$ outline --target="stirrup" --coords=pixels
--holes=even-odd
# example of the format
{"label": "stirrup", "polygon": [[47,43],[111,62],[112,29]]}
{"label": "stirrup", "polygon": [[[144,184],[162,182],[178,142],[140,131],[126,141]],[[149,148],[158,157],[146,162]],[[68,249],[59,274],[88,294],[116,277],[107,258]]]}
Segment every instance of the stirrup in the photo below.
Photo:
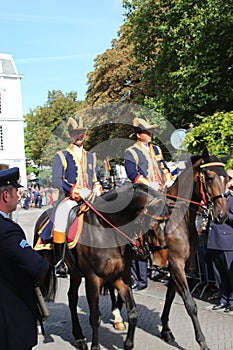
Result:
{"label": "stirrup", "polygon": [[61,260],[54,266],[55,268],[55,276],[57,277],[61,277],[65,278],[68,277],[68,268],[67,266],[63,260]]}

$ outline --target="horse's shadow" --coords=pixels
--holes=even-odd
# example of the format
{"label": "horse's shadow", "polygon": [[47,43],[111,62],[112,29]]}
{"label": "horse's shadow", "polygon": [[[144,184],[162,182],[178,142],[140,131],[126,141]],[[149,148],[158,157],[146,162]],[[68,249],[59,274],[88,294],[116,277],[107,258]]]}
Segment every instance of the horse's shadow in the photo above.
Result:
{"label": "horse's shadow", "polygon": [[[44,322],[45,334],[43,339],[43,343],[48,343],[55,342],[53,335],[59,336],[63,341],[69,343],[75,347],[74,340],[72,333],[72,326],[69,308],[65,303],[48,303],[48,307],[50,311],[51,315],[48,320]],[[111,303],[110,296],[107,295],[103,296],[101,294],[100,299],[101,325],[99,331],[100,344],[105,348],[109,350],[123,349],[123,345],[126,335],[126,331],[118,331],[114,329],[111,310]],[[160,334],[161,321],[160,320],[160,313],[154,309],[148,309],[145,305],[137,304],[138,316],[137,328],[157,338],[162,342]],[[91,342],[92,330],[89,321],[89,309],[85,295],[79,297],[78,308],[79,320],[88,343]],[[128,326],[127,321],[127,313],[125,307],[122,308],[122,317],[126,322],[126,326]],[[182,350],[186,350],[174,341],[172,344],[173,347]],[[137,342],[135,338],[135,350],[137,347]]]}

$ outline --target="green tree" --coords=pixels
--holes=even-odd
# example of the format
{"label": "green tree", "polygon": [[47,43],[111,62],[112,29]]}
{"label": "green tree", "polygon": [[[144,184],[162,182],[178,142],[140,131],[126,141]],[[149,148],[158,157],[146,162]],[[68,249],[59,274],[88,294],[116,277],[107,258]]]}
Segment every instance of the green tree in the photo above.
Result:
{"label": "green tree", "polygon": [[182,124],[188,125],[193,119],[196,114],[203,115],[211,115],[217,110],[233,111],[233,17],[233,0],[207,0],[198,2],[187,0],[123,0],[127,15],[126,28],[126,38],[127,42],[134,45],[134,51],[137,62],[146,67],[143,75],[144,79],[148,79],[154,83],[152,88],[154,93],[153,99],[157,110],[165,115],[178,127]]}
{"label": "green tree", "polygon": [[193,128],[191,132],[187,133],[185,140],[185,142],[188,146],[188,148],[191,153],[195,153],[202,152],[205,146],[208,148],[209,152],[217,156],[221,157],[232,153],[232,155],[228,163],[228,168],[233,169],[233,116],[233,112],[216,112],[211,116],[205,117],[197,116],[201,120],[200,124]]}
{"label": "green tree", "polygon": [[67,132],[65,125],[67,120],[70,116],[74,116],[74,114],[84,106],[84,102],[80,101],[77,101],[77,92],[70,92],[64,95],[61,91],[52,90],[48,92],[48,99],[44,106],[39,106],[25,115],[25,120],[26,124],[25,131],[26,159],[30,159],[38,166],[46,166],[51,165],[55,153],[66,146],[68,141]]}
{"label": "green tree", "polygon": [[94,61],[94,70],[88,74],[88,87],[86,95],[87,104],[92,106],[96,105],[122,101],[127,102],[142,102],[145,96],[150,96],[150,82],[142,79],[144,68],[142,64],[137,64],[133,55],[133,45],[125,42],[124,26],[123,25],[119,31],[119,40],[114,39],[112,42],[112,48],[105,51],[104,53],[97,56]]}

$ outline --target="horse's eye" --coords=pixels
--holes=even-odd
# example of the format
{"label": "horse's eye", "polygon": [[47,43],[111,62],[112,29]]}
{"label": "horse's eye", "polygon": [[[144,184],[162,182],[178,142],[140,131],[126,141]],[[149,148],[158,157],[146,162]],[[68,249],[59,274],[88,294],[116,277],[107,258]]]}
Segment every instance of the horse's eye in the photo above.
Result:
{"label": "horse's eye", "polygon": [[213,183],[214,179],[214,177],[212,176],[207,176],[206,179],[207,182],[212,183]]}

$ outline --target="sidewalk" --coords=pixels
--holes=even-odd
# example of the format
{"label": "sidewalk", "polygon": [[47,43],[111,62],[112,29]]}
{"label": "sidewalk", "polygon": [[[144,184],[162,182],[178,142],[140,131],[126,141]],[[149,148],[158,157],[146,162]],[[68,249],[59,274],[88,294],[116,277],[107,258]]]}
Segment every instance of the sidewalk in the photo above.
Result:
{"label": "sidewalk", "polygon": [[[174,349],[187,350],[199,350],[199,345],[195,342],[194,332],[191,320],[186,311],[181,298],[177,295],[171,309],[170,318],[170,327],[173,333],[176,338],[175,343],[171,346],[163,342],[160,338],[161,323],[160,318],[161,312],[163,308],[166,290],[166,285],[159,282],[149,281],[149,285],[147,289],[134,293],[139,315],[137,327],[135,334],[134,350],[170,350]],[[38,350],[65,350],[74,349],[74,340],[72,335],[70,314],[67,302],[67,293],[69,286],[69,279],[59,279],[57,297],[55,303],[48,304],[51,314],[50,318],[44,323],[45,327],[46,336],[39,335],[39,344],[33,349]],[[200,323],[208,345],[211,350],[233,350],[233,313],[226,314],[221,310],[215,311],[211,310],[212,304],[208,302],[195,298],[198,308],[198,315]],[[102,350],[110,350],[123,349],[123,342],[126,335],[126,331],[119,332],[114,330],[111,321],[111,304],[109,295],[104,296],[100,296],[100,307],[102,318],[100,328],[100,344]],[[81,284],[79,295],[78,312],[83,331],[87,339],[89,348],[91,341],[91,328],[89,324],[89,311],[85,295],[84,283]],[[36,220],[45,209],[39,209],[33,208],[27,211],[21,210],[19,213],[19,223],[24,229],[29,242],[32,243],[33,239],[33,231]],[[122,313],[124,320],[127,320],[125,308]]]}

